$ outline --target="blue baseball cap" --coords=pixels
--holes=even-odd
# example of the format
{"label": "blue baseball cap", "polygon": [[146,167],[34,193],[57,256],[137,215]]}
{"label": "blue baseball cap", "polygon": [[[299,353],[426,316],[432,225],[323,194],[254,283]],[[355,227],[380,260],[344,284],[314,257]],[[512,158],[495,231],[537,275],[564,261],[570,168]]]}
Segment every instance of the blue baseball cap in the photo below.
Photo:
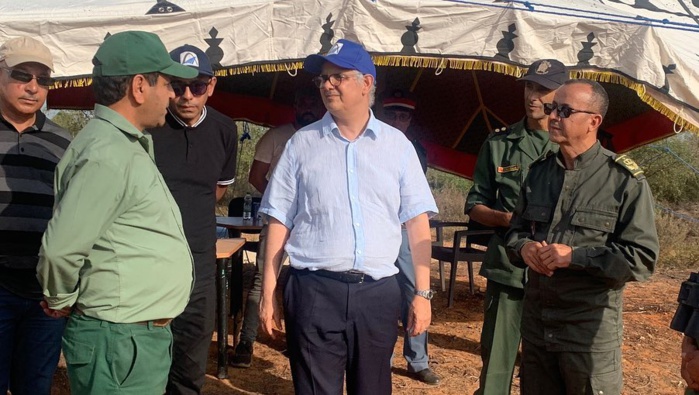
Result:
{"label": "blue baseball cap", "polygon": [[340,39],[332,47],[326,55],[314,54],[307,57],[304,62],[304,69],[309,72],[315,74],[320,74],[322,69],[323,64],[327,61],[341,68],[356,70],[364,74],[371,74],[376,82],[376,68],[368,52],[358,43],[344,39]]}
{"label": "blue baseball cap", "polygon": [[173,60],[183,65],[189,66],[197,69],[199,74],[213,77],[214,75],[210,61],[207,55],[197,47],[187,44],[186,44],[171,51],[170,56]]}

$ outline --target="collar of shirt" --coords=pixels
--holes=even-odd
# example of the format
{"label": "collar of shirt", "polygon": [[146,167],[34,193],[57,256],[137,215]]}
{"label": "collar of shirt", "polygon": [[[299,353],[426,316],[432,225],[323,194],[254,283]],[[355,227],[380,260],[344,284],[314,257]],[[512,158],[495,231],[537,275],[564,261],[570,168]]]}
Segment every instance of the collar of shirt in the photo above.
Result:
{"label": "collar of shirt", "polygon": [[[46,116],[40,111],[35,112],[35,120],[33,125],[21,132],[26,133],[38,131],[41,131],[46,121]],[[19,132],[10,122],[6,120],[0,112],[0,121],[5,130],[11,130],[17,132]]]}
{"label": "collar of shirt", "polygon": [[202,110],[202,113],[200,117],[194,125],[190,126],[184,121],[181,119],[168,107],[168,112],[173,118],[177,123],[186,128],[195,128],[201,124],[203,122],[207,115],[207,109],[205,105]]}
{"label": "collar of shirt", "polygon": [[109,123],[126,135],[130,136],[138,141],[151,158],[154,158],[153,147],[151,136],[139,130],[132,124],[125,119],[122,115],[108,107],[96,103],[95,108],[95,118],[102,120]]}
{"label": "collar of shirt", "polygon": [[[599,153],[601,149],[601,144],[597,140],[593,146],[583,153],[578,155],[574,162],[574,170],[581,169],[586,167],[592,163]],[[557,162],[561,167],[566,168],[562,158],[562,153],[559,151],[556,157]]]}
{"label": "collar of shirt", "polygon": [[[321,120],[321,137],[324,137],[334,133],[339,138],[346,140],[339,132],[339,128],[329,111],[327,111]],[[375,140],[380,132],[381,128],[379,124],[379,120],[375,118],[373,112],[369,108],[370,117],[365,129],[359,137],[360,138],[365,136]]]}

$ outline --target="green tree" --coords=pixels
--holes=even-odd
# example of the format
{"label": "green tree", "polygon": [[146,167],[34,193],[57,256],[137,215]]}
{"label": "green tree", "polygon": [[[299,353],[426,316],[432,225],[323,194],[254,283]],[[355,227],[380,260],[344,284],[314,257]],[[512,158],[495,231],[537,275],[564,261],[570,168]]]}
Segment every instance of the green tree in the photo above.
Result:
{"label": "green tree", "polygon": [[675,136],[635,149],[628,154],[643,168],[656,200],[677,204],[699,202],[699,162],[699,136],[688,132],[684,132]]}
{"label": "green tree", "polygon": [[74,136],[82,129],[93,116],[93,111],[77,110],[61,110],[53,116],[52,120],[62,127],[69,131]]}

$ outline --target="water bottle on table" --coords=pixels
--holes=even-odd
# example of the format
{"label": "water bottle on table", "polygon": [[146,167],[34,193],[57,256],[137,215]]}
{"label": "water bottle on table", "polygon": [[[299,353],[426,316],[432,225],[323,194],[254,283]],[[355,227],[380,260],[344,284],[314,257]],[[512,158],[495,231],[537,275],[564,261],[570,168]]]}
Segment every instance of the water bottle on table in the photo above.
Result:
{"label": "water bottle on table", "polygon": [[246,193],[245,198],[244,196],[243,215],[243,220],[246,221],[251,221],[252,219],[252,197],[250,193]]}

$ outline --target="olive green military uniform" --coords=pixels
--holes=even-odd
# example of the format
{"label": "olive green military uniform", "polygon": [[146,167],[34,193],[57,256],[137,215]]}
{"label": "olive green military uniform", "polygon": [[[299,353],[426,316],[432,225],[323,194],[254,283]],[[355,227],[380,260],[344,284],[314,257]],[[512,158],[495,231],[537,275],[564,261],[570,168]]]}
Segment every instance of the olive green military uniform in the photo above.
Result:
{"label": "olive green military uniform", "polygon": [[[475,394],[509,394],[515,361],[519,347],[524,275],[524,270],[511,264],[507,256],[503,240],[506,229],[499,229],[490,241],[480,274],[488,279],[484,308],[484,323],[481,335],[481,355],[483,363],[480,379],[480,387]],[[493,132],[484,143],[479,154],[474,175],[474,184],[467,197],[466,210],[470,211],[475,205],[480,204],[499,211],[510,212],[514,209],[522,183],[526,177],[530,164],[546,151],[556,146],[550,142],[546,131],[531,131],[525,127],[526,118],[500,132]]]}
{"label": "olive green military uniform", "polygon": [[560,155],[550,152],[532,165],[515,210],[507,240],[507,246],[516,258],[513,262],[524,267],[519,251],[524,244],[533,241],[564,244],[573,248],[570,267],[556,270],[548,277],[529,270],[525,293],[522,323],[523,351],[520,373],[522,394],[592,393],[609,395],[621,393],[622,293],[626,282],[646,280],[651,274],[658,256],[659,246],[654,220],[653,198],[643,173],[633,161],[623,155],[619,156],[603,148],[598,143],[575,159],[574,169],[566,170]]}

